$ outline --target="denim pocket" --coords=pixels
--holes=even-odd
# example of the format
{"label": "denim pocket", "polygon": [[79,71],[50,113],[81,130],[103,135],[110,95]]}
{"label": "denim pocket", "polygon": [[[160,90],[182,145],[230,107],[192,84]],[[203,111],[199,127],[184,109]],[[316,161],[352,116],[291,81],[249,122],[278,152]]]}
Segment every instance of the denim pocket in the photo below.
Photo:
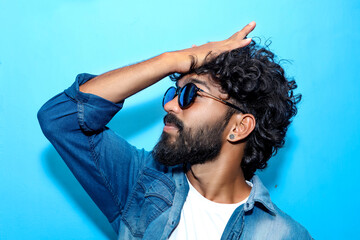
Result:
{"label": "denim pocket", "polygon": [[175,183],[163,173],[146,167],[141,174],[129,198],[122,215],[122,218],[132,233],[136,237],[142,237],[148,225],[163,212],[167,210],[172,205],[175,192]]}

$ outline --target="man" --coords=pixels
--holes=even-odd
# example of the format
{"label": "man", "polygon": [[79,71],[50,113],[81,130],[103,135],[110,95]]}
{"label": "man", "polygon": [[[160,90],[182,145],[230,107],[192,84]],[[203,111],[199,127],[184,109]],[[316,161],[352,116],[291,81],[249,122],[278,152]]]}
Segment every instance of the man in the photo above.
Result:
{"label": "man", "polygon": [[[311,239],[309,232],[280,210],[271,202],[268,192],[254,172],[265,167],[267,161],[284,143],[285,134],[291,119],[296,113],[296,104],[300,97],[292,94],[297,84],[286,79],[283,70],[274,60],[274,56],[270,51],[260,48],[246,36],[254,29],[256,23],[252,22],[228,39],[217,42],[213,42],[179,51],[165,53],[143,62],[111,71],[98,76],[83,74],[78,76],[73,86],[48,101],[40,110],[38,116],[43,131],[85,189],[106,216],[121,239]],[[165,93],[163,105],[167,114],[164,119],[165,126],[159,141],[151,153],[136,149],[105,126],[121,108],[126,98],[157,82],[169,74],[176,83],[176,88],[171,88]]]}

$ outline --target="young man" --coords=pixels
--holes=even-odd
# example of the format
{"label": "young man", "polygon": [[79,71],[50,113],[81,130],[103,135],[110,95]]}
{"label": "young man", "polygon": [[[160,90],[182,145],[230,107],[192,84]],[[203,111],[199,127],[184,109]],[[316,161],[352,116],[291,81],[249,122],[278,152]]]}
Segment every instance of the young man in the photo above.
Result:
{"label": "young man", "polygon": [[[270,51],[260,48],[246,36],[254,29],[256,23],[252,22],[228,39],[217,42],[213,42],[179,51],[165,53],[146,61],[97,76],[82,74],[78,76],[73,86],[48,101],[40,110],[38,116],[43,131],[85,189],[106,216],[121,239],[293,239],[311,239],[309,232],[279,209],[271,202],[268,192],[254,172],[265,167],[267,161],[284,143],[285,134],[291,119],[296,113],[296,107],[299,97],[292,94],[297,84],[286,79],[283,70],[274,60],[274,56]],[[136,149],[105,126],[121,108],[126,98],[174,73],[172,77],[176,82],[176,88],[171,88],[165,93],[163,105],[167,114],[164,119],[165,126],[160,139],[152,152]]]}

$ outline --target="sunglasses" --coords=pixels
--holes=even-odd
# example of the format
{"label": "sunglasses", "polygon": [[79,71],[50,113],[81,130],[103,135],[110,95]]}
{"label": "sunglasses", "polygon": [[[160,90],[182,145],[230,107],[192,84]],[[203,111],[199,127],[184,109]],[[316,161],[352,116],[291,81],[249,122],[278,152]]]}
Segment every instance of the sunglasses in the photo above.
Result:
{"label": "sunglasses", "polygon": [[202,92],[223,103],[243,113],[245,112],[240,108],[231,103],[221,99],[199,88],[193,83],[188,83],[181,87],[170,87],[165,93],[163,99],[163,106],[164,108],[165,104],[172,100],[178,95],[178,103],[181,109],[185,109],[191,106],[192,103],[194,102],[197,95],[197,92]]}

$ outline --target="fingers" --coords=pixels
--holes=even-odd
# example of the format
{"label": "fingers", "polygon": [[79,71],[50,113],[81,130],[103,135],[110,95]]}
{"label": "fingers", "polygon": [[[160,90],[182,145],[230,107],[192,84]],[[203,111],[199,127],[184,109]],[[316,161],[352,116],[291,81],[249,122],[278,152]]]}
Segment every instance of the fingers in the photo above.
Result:
{"label": "fingers", "polygon": [[239,36],[239,37],[243,39],[244,38],[252,31],[253,31],[256,25],[255,21],[253,21],[251,22],[242,29],[239,33],[240,33]]}
{"label": "fingers", "polygon": [[241,30],[237,32],[229,38],[231,39],[234,38],[239,39],[243,39],[252,31],[253,31],[256,25],[255,21],[252,21]]}
{"label": "fingers", "polygon": [[239,47],[244,47],[250,44],[252,40],[251,38],[245,38],[247,39],[243,39],[240,44]]}

